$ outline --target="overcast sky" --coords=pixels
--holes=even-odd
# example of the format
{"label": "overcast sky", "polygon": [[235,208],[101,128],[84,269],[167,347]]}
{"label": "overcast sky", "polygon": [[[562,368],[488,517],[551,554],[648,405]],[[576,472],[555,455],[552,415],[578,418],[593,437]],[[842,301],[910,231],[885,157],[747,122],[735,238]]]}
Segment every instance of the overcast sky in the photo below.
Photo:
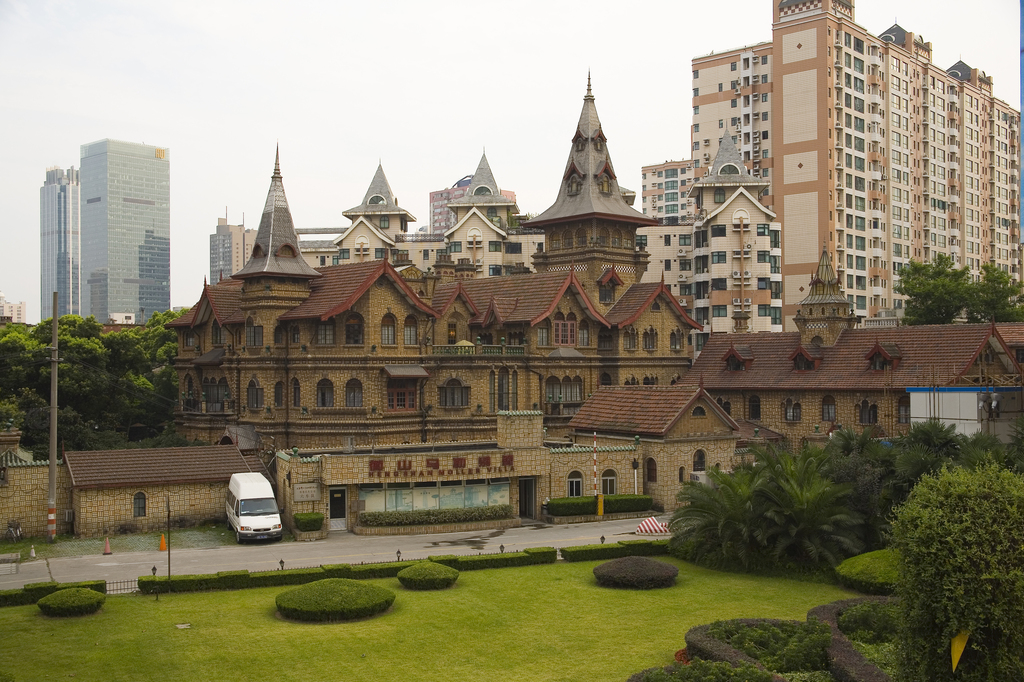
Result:
{"label": "overcast sky", "polygon": [[[27,301],[30,322],[39,318],[39,192],[48,166],[79,167],[80,144],[108,138],[165,146],[171,149],[171,301],[174,306],[194,304],[209,268],[209,236],[221,216],[257,228],[273,166],[275,144],[280,141],[282,173],[296,227],[348,225],[341,211],[359,204],[380,159],[398,200],[420,220],[411,229],[429,224],[428,194],[474,171],[484,148],[499,186],[516,191],[521,211],[540,212],[553,202],[582,102],[588,72],[621,185],[640,191],[640,166],[688,156],[691,110],[691,57],[771,39],[772,0],[731,2],[531,2],[191,2],[60,2],[0,0],[0,288],[10,301]],[[895,22],[933,43],[934,63],[946,68],[960,59],[993,75],[997,98],[1019,103],[1019,3],[1012,0],[980,0],[951,14],[933,1],[857,0],[856,20],[876,36]]]}

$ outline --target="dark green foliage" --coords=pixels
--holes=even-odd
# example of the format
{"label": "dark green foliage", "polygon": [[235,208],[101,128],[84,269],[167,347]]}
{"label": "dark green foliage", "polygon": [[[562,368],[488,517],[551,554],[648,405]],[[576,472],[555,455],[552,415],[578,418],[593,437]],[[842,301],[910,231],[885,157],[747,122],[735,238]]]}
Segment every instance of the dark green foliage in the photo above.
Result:
{"label": "dark green foliage", "polygon": [[742,664],[735,668],[729,663],[695,659],[688,665],[652,669],[631,677],[629,682],[661,682],[772,682],[776,679],[771,672],[765,671],[748,664]]}
{"label": "dark green foliage", "polygon": [[676,566],[642,556],[626,556],[596,566],[593,571],[598,584],[605,587],[643,590],[672,587],[675,583],[679,571]]}
{"label": "dark green foliage", "polygon": [[324,573],[327,578],[353,578],[352,566],[349,564],[333,564],[329,565],[322,565],[321,567]]}
{"label": "dark green foliage", "polygon": [[399,562],[388,562],[372,564],[351,565],[351,578],[360,580],[396,577],[400,571],[419,562],[415,561],[403,561]]}
{"label": "dark green foliage", "polygon": [[835,682],[890,682],[889,676],[862,654],[839,628],[838,620],[841,613],[863,604],[876,604],[885,605],[891,602],[888,597],[863,597],[855,599],[843,600],[815,607],[808,612],[808,619],[816,618],[827,624],[831,630],[832,638],[828,650],[829,670]]}
{"label": "dark green foliage", "polygon": [[897,564],[897,557],[894,551],[890,549],[882,549],[849,558],[839,565],[835,570],[836,575],[842,585],[851,589],[867,594],[887,595],[894,591],[898,575]]}
{"label": "dark green foliage", "polygon": [[30,599],[30,603],[36,603],[40,599],[61,589],[60,583],[53,581],[45,582],[30,583],[23,586],[23,589]]}
{"label": "dark green foliage", "polygon": [[[760,666],[759,662],[755,659],[725,642],[712,636],[709,632],[713,624],[705,624],[690,629],[685,636],[686,648],[691,659],[701,659],[726,662],[734,666],[743,665]],[[748,623],[752,626],[760,622],[754,619],[747,619],[733,622]]]}
{"label": "dark green foliage", "polygon": [[664,555],[668,553],[668,539],[655,541],[644,539],[636,540],[622,540],[618,542],[627,548],[629,556],[645,556]]}
{"label": "dark green foliage", "polygon": [[899,512],[893,525],[893,546],[899,553],[899,577],[896,590],[900,598],[899,667],[903,678],[929,680],[952,679],[950,639],[962,631],[971,633],[955,674],[958,680],[1000,680],[1021,679],[1024,664],[1024,478],[991,464],[972,470],[958,468],[923,477]]}
{"label": "dark green foliage", "polygon": [[828,666],[827,649],[831,641],[831,632],[828,626],[815,618],[803,623],[765,619],[752,622],[745,620],[721,621],[712,624],[708,631],[709,635],[761,661],[765,667],[778,672],[826,670]]}
{"label": "dark green foliage", "polygon": [[900,279],[894,288],[895,292],[906,296],[903,324],[915,325],[926,324],[950,324],[962,313],[972,297],[969,268],[957,268],[949,256],[940,253],[929,263],[914,260],[906,263],[900,273]]}
{"label": "dark green foliage", "polygon": [[552,547],[537,547],[535,548],[527,548],[523,550],[527,555],[531,557],[533,564],[548,564],[557,562],[558,553],[556,549]]}
{"label": "dark green foliage", "polygon": [[297,513],[293,515],[293,521],[297,530],[301,532],[309,532],[318,531],[322,529],[324,517],[322,513],[312,512],[314,513]]}
{"label": "dark green foliage", "polygon": [[629,550],[626,546],[615,543],[609,543],[607,544],[595,544],[560,548],[561,555],[564,560],[570,562],[610,559],[628,556]]}
{"label": "dark green foliage", "polygon": [[474,522],[507,519],[513,517],[513,509],[511,505],[494,505],[485,507],[442,509],[428,509],[409,511],[364,512],[359,514],[359,524],[363,526],[394,526],[427,525]]}
{"label": "dark green foliage", "polygon": [[12,589],[10,590],[4,590],[0,591],[0,607],[25,605],[35,603],[29,594],[23,589]]}
{"label": "dark green foliage", "polygon": [[279,594],[276,599],[277,610],[284,616],[296,620],[311,622],[329,622],[351,620],[366,617],[380,613],[390,608],[396,597],[395,593],[383,587],[348,579],[323,579]]}
{"label": "dark green foliage", "polygon": [[548,513],[552,516],[568,516],[593,515],[597,513],[597,504],[596,497],[592,496],[575,497],[555,498],[548,501]]}
{"label": "dark green foliage", "polygon": [[408,589],[417,590],[435,590],[446,589],[454,585],[459,576],[459,570],[431,561],[422,561],[399,572],[397,576],[401,584]]}
{"label": "dark green foliage", "polygon": [[255,587],[286,585],[299,585],[324,579],[324,572],[322,568],[309,568],[277,570],[250,573],[250,584]]}
{"label": "dark green foliage", "polygon": [[498,568],[533,565],[535,562],[531,556],[524,552],[511,552],[507,553],[482,555],[471,555],[461,556],[457,566],[458,571],[466,571],[490,568]]}
{"label": "dark green foliage", "polygon": [[867,643],[878,643],[892,640],[896,636],[897,624],[897,609],[895,603],[879,602],[865,602],[845,609],[840,613],[837,623],[840,629],[848,638]]}
{"label": "dark green foliage", "polygon": [[459,555],[434,555],[428,557],[428,560],[447,566],[454,569],[461,570],[459,564],[462,557]]}
{"label": "dark green foliage", "polygon": [[94,613],[100,609],[105,601],[105,594],[87,588],[67,588],[59,590],[40,599],[37,604],[42,612],[46,615],[56,617],[62,617],[79,616]]}
{"label": "dark green foliage", "polygon": [[[548,513],[552,516],[568,516],[591,515],[597,514],[597,501],[595,496],[590,496],[555,498],[548,501]],[[603,495],[603,513],[607,514],[646,511],[652,509],[653,497],[646,495],[642,495],[620,494],[622,495]]]}
{"label": "dark green foliage", "polygon": [[227,590],[242,589],[250,587],[250,579],[248,570],[233,570],[231,571],[222,571],[217,573],[217,588]]}
{"label": "dark green foliage", "polygon": [[647,511],[651,509],[653,504],[653,498],[648,495],[617,494],[619,495],[604,495],[603,510],[605,514]]}

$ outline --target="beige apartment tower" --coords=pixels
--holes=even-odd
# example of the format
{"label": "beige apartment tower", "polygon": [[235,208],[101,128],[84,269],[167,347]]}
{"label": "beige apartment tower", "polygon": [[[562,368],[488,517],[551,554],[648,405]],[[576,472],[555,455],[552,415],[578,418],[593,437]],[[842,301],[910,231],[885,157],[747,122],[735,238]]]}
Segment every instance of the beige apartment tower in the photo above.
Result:
{"label": "beige apartment tower", "polygon": [[246,229],[244,225],[229,225],[227,218],[219,218],[215,233],[210,235],[210,282],[214,284],[242,269],[249,257],[254,244],[257,231],[252,229]]}
{"label": "beige apartment tower", "polygon": [[792,320],[805,293],[800,289],[817,269],[823,249],[832,256],[843,292],[860,318],[901,312],[903,302],[894,289],[901,268],[911,260],[928,261],[941,252],[979,278],[983,264],[992,264],[1020,280],[1019,111],[994,96],[992,79],[961,61],[947,67],[932,64],[932,45],[896,24],[876,35],[855,23],[854,4],[843,0],[784,0],[774,5],[772,40],[693,59],[693,151],[700,175],[716,153],[719,135],[729,133],[750,173],[769,179],[771,188],[761,201],[776,213],[782,226],[782,307],[786,330],[795,330]]}

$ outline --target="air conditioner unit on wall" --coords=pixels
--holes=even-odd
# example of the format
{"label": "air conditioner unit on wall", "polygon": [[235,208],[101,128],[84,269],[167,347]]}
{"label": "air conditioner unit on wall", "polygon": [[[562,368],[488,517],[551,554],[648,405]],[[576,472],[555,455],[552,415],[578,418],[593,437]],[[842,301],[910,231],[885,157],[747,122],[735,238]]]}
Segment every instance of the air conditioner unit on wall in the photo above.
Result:
{"label": "air conditioner unit on wall", "polygon": [[691,472],[690,476],[690,480],[694,482],[701,483],[708,486],[712,485],[712,483],[706,472]]}

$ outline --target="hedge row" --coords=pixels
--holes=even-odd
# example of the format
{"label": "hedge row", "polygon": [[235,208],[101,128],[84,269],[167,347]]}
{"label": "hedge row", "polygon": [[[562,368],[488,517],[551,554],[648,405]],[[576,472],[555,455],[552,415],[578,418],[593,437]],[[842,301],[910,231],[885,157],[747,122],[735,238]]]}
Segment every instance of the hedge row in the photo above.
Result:
{"label": "hedge row", "polygon": [[836,682],[889,682],[889,676],[862,655],[838,627],[838,618],[843,611],[857,605],[875,602],[889,603],[889,597],[864,597],[854,599],[842,600],[812,608],[808,613],[808,618],[814,617],[829,625],[832,635],[832,639],[827,651],[829,662],[829,671]]}
{"label": "hedge row", "polygon": [[358,521],[359,525],[370,527],[429,525],[462,523],[508,519],[513,517],[513,509],[512,505],[505,504],[482,507],[442,509],[426,509],[407,511],[363,512],[359,514]]}
{"label": "hedge row", "polygon": [[563,559],[569,562],[611,559],[629,556],[645,556],[668,555],[669,540],[634,540],[603,544],[595,544],[561,548],[560,551]]}
{"label": "hedge row", "polygon": [[38,602],[42,598],[59,590],[71,588],[83,588],[106,594],[106,582],[102,580],[63,583],[53,582],[43,582],[26,584],[22,589],[0,590],[0,607],[33,604]]}
{"label": "hedge row", "polygon": [[293,522],[297,531],[302,532],[309,532],[320,531],[323,525],[324,515],[318,512],[311,512],[309,513],[297,513],[293,514]]}
{"label": "hedge row", "polygon": [[[568,516],[593,515],[597,513],[597,498],[593,496],[581,496],[579,497],[568,497],[551,499],[547,502],[549,516]],[[619,494],[621,495],[604,495],[603,512],[606,514],[647,511],[653,508],[653,497],[646,495]]]}
{"label": "hedge row", "polygon": [[490,568],[499,568],[554,563],[557,559],[557,550],[550,547],[541,547],[537,548],[528,548],[521,552],[512,552],[499,554],[479,555],[438,555],[428,557],[430,561],[441,564],[460,571],[469,571]]}
{"label": "hedge row", "polygon": [[397,576],[400,582],[405,588],[415,590],[438,590],[450,588],[457,580],[460,574],[458,570],[442,564],[430,561],[424,561],[402,570]]}

